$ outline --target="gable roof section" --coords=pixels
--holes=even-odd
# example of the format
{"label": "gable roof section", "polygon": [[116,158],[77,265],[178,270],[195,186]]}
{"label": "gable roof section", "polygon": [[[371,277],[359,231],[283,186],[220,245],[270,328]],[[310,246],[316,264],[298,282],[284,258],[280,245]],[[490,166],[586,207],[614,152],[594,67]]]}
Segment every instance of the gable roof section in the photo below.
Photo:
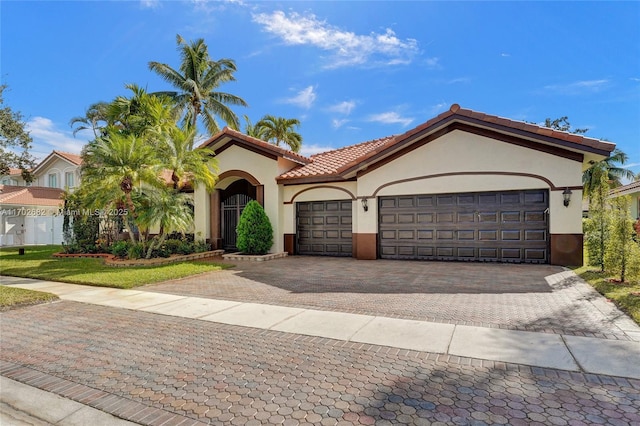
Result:
{"label": "gable roof section", "polygon": [[[312,156],[311,163],[297,168],[278,177],[279,183],[304,183],[308,182],[346,180],[355,177],[358,172],[375,166],[391,156],[412,149],[417,144],[426,143],[453,130],[461,130],[471,132],[566,157],[581,162],[586,153],[594,158],[607,158],[616,144],[565,132],[561,132],[548,128],[461,108],[458,104],[453,104],[449,110],[400,135],[384,138]],[[364,149],[352,149],[360,146]]]}
{"label": "gable roof section", "polygon": [[617,188],[613,188],[610,192],[610,195],[615,197],[620,196],[629,195],[635,193],[640,193],[640,180],[638,180]]}
{"label": "gable roof section", "polygon": [[356,161],[369,153],[382,147],[394,139],[394,136],[389,136],[349,146],[326,152],[313,155],[310,157],[311,161],[309,164],[295,168],[285,173],[278,177],[278,182],[283,181],[302,178],[308,180],[316,179],[326,181],[328,177],[332,177],[337,180],[342,180],[338,171],[346,165]]}
{"label": "gable roof section", "polygon": [[64,191],[56,188],[38,187],[31,187],[4,185],[0,185],[0,203],[15,206],[53,206],[57,207],[63,203],[62,196]]}
{"label": "gable roof section", "polygon": [[216,155],[225,150],[231,146],[236,145],[273,159],[280,157],[284,158],[299,164],[307,164],[311,162],[310,159],[294,152],[277,146],[259,139],[251,137],[235,130],[225,127],[224,129],[201,144],[200,147],[207,147],[213,150]]}
{"label": "gable roof section", "polygon": [[58,158],[66,161],[72,165],[77,166],[82,165],[82,157],[79,155],[60,151],[54,150],[32,170],[32,174],[37,174],[39,170],[45,167],[45,165],[54,159],[54,158]]}

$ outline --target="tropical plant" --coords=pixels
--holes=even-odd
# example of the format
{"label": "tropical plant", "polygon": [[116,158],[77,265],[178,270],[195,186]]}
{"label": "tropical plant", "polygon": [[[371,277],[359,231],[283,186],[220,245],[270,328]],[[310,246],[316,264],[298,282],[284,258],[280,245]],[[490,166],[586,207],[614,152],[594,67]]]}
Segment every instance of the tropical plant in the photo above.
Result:
{"label": "tropical plant", "polygon": [[96,102],[88,107],[84,116],[79,116],[73,117],[70,121],[70,126],[75,127],[73,130],[73,135],[76,136],[78,132],[85,130],[91,130],[93,133],[95,138],[102,136],[107,125],[107,111],[108,103],[104,102]]}
{"label": "tropical plant", "polygon": [[[82,182],[81,189],[88,204],[98,209],[112,208],[123,205],[127,208],[125,217],[130,230],[133,230],[138,215],[134,201],[134,196],[139,196],[144,186],[159,187],[163,185],[159,177],[158,163],[155,149],[142,138],[131,134],[128,135],[116,133],[99,138],[86,145],[83,151]],[[133,232],[129,232],[132,243],[137,243]]]}
{"label": "tropical plant", "polygon": [[261,205],[256,200],[251,200],[244,208],[239,219],[236,230],[237,234],[237,239],[236,243],[239,250],[246,254],[253,254],[262,255],[267,253],[273,244],[273,230],[269,219]]}
{"label": "tropical plant", "polygon": [[198,148],[194,149],[195,129],[181,129],[174,125],[164,136],[161,143],[161,148],[159,152],[163,168],[171,172],[171,179],[173,183],[173,189],[178,190],[182,188],[188,180],[191,184],[203,184],[209,192],[214,189],[216,181],[217,162],[214,157],[214,153],[208,148]]}
{"label": "tropical plant", "polygon": [[139,219],[139,223],[147,229],[154,227],[159,227],[159,233],[154,239],[150,241],[147,251],[146,258],[150,258],[154,250],[158,250],[163,244],[166,239],[167,235],[173,232],[180,232],[184,233],[190,229],[193,223],[193,211],[190,197],[186,194],[163,188],[149,191],[145,195],[149,198],[146,208],[140,212]]}
{"label": "tropical plant", "polygon": [[598,174],[603,171],[607,174],[606,175],[609,187],[614,188],[622,186],[622,179],[635,180],[635,175],[631,170],[617,166],[617,164],[624,165],[628,160],[628,156],[622,151],[616,148],[609,157],[597,162],[592,162],[589,168],[584,171],[582,177],[584,189],[584,195],[589,197],[599,183]]}
{"label": "tropical plant", "polygon": [[294,130],[301,125],[300,120],[296,119],[290,119],[282,117],[276,117],[272,115],[266,115],[254,126],[258,128],[258,133],[263,140],[273,143],[278,147],[282,143],[287,144],[292,151],[297,152],[300,150],[302,143],[302,136]]}
{"label": "tropical plant", "polygon": [[201,117],[207,131],[211,134],[217,133],[220,129],[216,117],[220,117],[228,126],[234,129],[239,129],[238,118],[228,105],[247,106],[246,102],[240,97],[227,93],[216,91],[220,85],[235,80],[234,74],[237,68],[233,60],[224,58],[215,61],[210,58],[208,47],[202,38],[188,43],[178,34],[176,38],[181,59],[178,71],[166,64],[157,62],[149,62],[149,68],[177,89],[177,91],[158,92],[172,98],[183,115],[183,127],[189,126],[196,128],[198,117]]}
{"label": "tropical plant", "polygon": [[250,119],[247,115],[243,115],[243,117],[245,121],[245,129],[244,133],[249,136],[252,137],[259,139],[263,139],[261,134],[260,129],[257,125],[252,124],[251,120]]}
{"label": "tropical plant", "polygon": [[630,212],[631,196],[620,196],[610,200],[611,207],[610,212],[609,235],[606,245],[604,257],[604,265],[606,270],[616,274],[619,278],[620,282],[624,282],[628,276],[637,276],[640,269],[640,247],[634,239],[633,219],[631,219]]}
{"label": "tropical plant", "polygon": [[596,184],[590,197],[589,216],[584,223],[585,242],[587,250],[589,265],[599,267],[601,271],[605,271],[604,257],[605,253],[606,243],[609,238],[609,229],[610,217],[608,213],[608,204],[609,186],[606,173],[603,168],[596,169],[596,175],[599,180],[598,186]]}
{"label": "tropical plant", "polygon": [[9,174],[10,168],[18,168],[22,170],[22,177],[29,183],[33,180],[30,171],[35,165],[35,161],[29,151],[31,148],[32,139],[29,133],[25,128],[26,124],[23,120],[21,113],[13,110],[4,104],[3,92],[8,87],[5,85],[0,85],[0,175]]}

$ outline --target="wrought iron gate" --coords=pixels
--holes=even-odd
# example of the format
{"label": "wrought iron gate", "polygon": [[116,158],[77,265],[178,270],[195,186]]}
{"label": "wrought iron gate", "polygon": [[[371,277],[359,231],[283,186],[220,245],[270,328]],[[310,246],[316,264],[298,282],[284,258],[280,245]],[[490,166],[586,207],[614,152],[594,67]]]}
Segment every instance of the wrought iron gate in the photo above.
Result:
{"label": "wrought iron gate", "polygon": [[247,203],[253,199],[245,194],[235,194],[230,196],[223,201],[221,206],[222,212],[222,217],[221,232],[223,240],[223,249],[226,251],[237,251],[236,242],[237,241],[236,228],[240,216]]}

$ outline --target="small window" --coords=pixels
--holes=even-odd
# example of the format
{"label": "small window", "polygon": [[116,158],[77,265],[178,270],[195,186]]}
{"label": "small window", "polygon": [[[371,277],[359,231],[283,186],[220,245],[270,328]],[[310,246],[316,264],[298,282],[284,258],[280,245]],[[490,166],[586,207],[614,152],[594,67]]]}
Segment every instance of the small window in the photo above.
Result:
{"label": "small window", "polygon": [[66,172],[65,175],[65,187],[69,188],[73,188],[74,186],[74,173],[72,172]]}
{"label": "small window", "polygon": [[52,188],[56,188],[58,187],[57,182],[57,175],[55,174],[49,174],[48,177],[48,187]]}

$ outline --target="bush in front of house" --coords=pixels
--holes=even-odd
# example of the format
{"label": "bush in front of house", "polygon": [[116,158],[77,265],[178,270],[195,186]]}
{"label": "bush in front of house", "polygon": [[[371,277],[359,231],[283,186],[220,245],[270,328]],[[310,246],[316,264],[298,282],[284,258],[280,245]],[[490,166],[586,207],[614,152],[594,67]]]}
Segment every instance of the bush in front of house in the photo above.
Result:
{"label": "bush in front of house", "polygon": [[273,243],[273,229],[268,217],[260,204],[256,201],[252,199],[245,207],[241,215],[236,229],[237,235],[236,245],[240,251],[246,254],[257,255],[264,255],[269,251]]}

